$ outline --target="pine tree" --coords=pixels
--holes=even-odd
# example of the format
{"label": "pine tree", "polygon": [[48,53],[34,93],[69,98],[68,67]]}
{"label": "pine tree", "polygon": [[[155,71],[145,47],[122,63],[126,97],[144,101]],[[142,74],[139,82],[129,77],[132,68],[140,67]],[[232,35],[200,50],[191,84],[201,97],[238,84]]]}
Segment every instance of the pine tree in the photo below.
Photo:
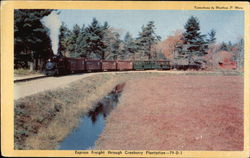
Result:
{"label": "pine tree", "polygon": [[182,52],[183,56],[183,57],[188,59],[188,65],[189,65],[195,62],[195,58],[204,56],[204,55],[208,53],[206,51],[207,47],[207,43],[204,39],[205,37],[206,36],[201,34],[200,29],[199,22],[197,18],[193,16],[191,16],[188,20],[184,27],[185,28],[185,32],[183,34],[183,39],[184,43]]}
{"label": "pine tree", "polygon": [[105,59],[105,50],[107,47],[107,46],[104,41],[104,36],[106,31],[109,27],[107,22],[104,23],[104,25],[100,25],[98,21],[94,18],[92,22],[86,29],[86,44],[85,49],[88,54],[88,56],[94,58]]}
{"label": "pine tree", "polygon": [[148,58],[150,61],[152,57],[152,53],[151,50],[153,46],[154,45],[161,39],[160,36],[156,35],[155,32],[155,26],[153,21],[149,21],[149,22],[146,27],[142,26],[142,32],[139,33],[139,37],[137,39],[137,44],[140,50],[141,52],[142,50],[143,55],[149,56],[148,57]]}
{"label": "pine tree", "polygon": [[86,34],[86,30],[85,25],[83,25],[80,31],[80,33],[76,41],[77,45],[78,45],[78,49],[80,56],[80,57],[84,57],[87,58],[88,56],[86,48],[87,43],[86,41],[87,37]]}
{"label": "pine tree", "polygon": [[209,39],[207,40],[209,44],[212,44],[216,42],[216,36],[215,38],[216,34],[216,31],[213,29],[208,33]]}
{"label": "pine tree", "polygon": [[229,49],[228,45],[224,42],[222,42],[220,46],[220,50],[229,51]]}
{"label": "pine tree", "polygon": [[108,59],[117,60],[118,58],[121,54],[121,42],[119,33],[115,32],[114,32],[110,29],[108,29],[105,34],[105,39],[104,37],[105,45],[107,46],[105,50],[105,60],[106,58]]}
{"label": "pine tree", "polygon": [[79,49],[79,39],[81,32],[81,27],[80,29],[79,25],[75,24],[77,25],[74,25],[72,32],[71,32],[67,42],[68,51],[69,51],[71,57],[80,57],[81,53]]}
{"label": "pine tree", "polygon": [[68,51],[68,41],[70,37],[71,33],[71,32],[63,22],[60,28],[59,41],[59,46],[58,50],[59,54],[64,55],[66,55]]}
{"label": "pine tree", "polygon": [[123,54],[124,58],[126,55],[127,57],[133,55],[133,57],[138,49],[138,47],[137,47],[135,39],[133,39],[131,35],[130,36],[129,32],[127,32],[124,38],[124,47]]}
{"label": "pine tree", "polygon": [[51,47],[51,43],[50,39],[48,35],[48,29],[46,29],[43,25],[40,20],[45,16],[47,16],[54,10],[45,9],[47,10],[41,9],[15,9],[14,12],[14,54],[15,58],[14,62],[15,64],[15,68],[22,67],[28,67],[28,62],[32,62],[35,61],[35,67],[37,70],[38,66],[38,59],[40,59],[44,60],[48,58],[52,55],[53,55]]}

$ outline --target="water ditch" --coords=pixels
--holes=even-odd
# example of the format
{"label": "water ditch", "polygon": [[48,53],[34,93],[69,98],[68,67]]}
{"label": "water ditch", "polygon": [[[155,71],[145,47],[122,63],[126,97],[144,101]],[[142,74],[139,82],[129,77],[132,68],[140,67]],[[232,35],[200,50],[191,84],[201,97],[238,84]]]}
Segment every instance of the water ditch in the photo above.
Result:
{"label": "water ditch", "polygon": [[105,119],[116,105],[119,101],[119,98],[126,83],[122,83],[115,86],[115,87],[108,95],[103,98],[86,114],[82,117],[80,118],[80,122],[77,128],[74,129],[59,145],[58,150],[85,150],[90,148],[94,146],[96,141],[103,130],[105,125]]}

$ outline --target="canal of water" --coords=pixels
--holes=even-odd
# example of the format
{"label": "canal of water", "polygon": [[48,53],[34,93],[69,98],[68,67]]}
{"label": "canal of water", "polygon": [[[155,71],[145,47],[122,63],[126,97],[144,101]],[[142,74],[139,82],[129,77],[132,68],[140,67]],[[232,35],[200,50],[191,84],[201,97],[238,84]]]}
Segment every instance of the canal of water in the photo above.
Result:
{"label": "canal of water", "polygon": [[111,111],[117,104],[125,83],[116,86],[111,92],[95,105],[93,109],[88,112],[87,114],[82,117],[81,116],[80,122],[77,128],[76,128],[60,143],[58,149],[61,150],[83,150],[88,149],[94,146],[96,141],[103,130],[105,125],[105,119],[109,114]]}

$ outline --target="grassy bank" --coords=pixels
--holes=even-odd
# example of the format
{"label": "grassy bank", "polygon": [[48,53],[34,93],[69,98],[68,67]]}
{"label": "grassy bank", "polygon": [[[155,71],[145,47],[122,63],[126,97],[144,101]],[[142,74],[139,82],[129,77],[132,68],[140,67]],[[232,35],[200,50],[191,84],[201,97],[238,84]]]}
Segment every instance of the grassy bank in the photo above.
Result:
{"label": "grassy bank", "polygon": [[109,73],[98,74],[77,81],[72,83],[67,87],[51,91],[47,91],[23,98],[19,99],[15,101],[15,126],[14,124],[15,132],[14,134],[15,138],[15,149],[41,149],[39,150],[48,149],[46,150],[56,149],[58,143],[64,139],[78,124],[81,116],[89,111],[99,100],[105,96],[119,83],[125,82],[131,79],[140,78],[145,78],[159,76],[170,75],[172,74],[167,73],[149,72],[133,73],[128,72],[123,74]]}
{"label": "grassy bank", "polygon": [[71,84],[69,87],[63,89],[59,89],[51,91],[48,91],[20,99],[15,102],[15,149],[54,149],[58,143],[77,125],[80,117],[82,115],[90,109],[93,104],[108,93],[112,89],[115,84],[119,82],[113,75],[104,75],[97,75],[80,80]]}
{"label": "grassy bank", "polygon": [[31,71],[28,69],[24,69],[20,68],[22,69],[15,69],[14,72],[15,75],[18,76],[33,75],[38,74],[42,74],[42,72],[40,71]]}

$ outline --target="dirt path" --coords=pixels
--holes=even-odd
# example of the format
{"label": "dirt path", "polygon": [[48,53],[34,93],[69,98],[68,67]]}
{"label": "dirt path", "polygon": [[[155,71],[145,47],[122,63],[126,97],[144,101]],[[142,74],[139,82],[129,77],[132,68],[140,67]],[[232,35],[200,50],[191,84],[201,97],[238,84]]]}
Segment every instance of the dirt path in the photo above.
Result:
{"label": "dirt path", "polygon": [[154,150],[243,150],[243,79],[239,76],[205,76],[180,75],[174,76],[154,77],[150,79],[140,79],[132,80],[127,82],[119,104],[108,117],[105,129],[101,136],[96,143],[96,149],[102,149],[145,150],[149,149]]}
{"label": "dirt path", "polygon": [[79,79],[80,79],[93,75],[93,73],[90,73],[86,74],[78,74],[65,76],[57,77],[51,77],[40,79],[25,82],[15,83],[14,86],[14,98],[15,100],[20,98],[34,94],[40,92],[51,89],[53,89],[66,86],[70,83]]}

